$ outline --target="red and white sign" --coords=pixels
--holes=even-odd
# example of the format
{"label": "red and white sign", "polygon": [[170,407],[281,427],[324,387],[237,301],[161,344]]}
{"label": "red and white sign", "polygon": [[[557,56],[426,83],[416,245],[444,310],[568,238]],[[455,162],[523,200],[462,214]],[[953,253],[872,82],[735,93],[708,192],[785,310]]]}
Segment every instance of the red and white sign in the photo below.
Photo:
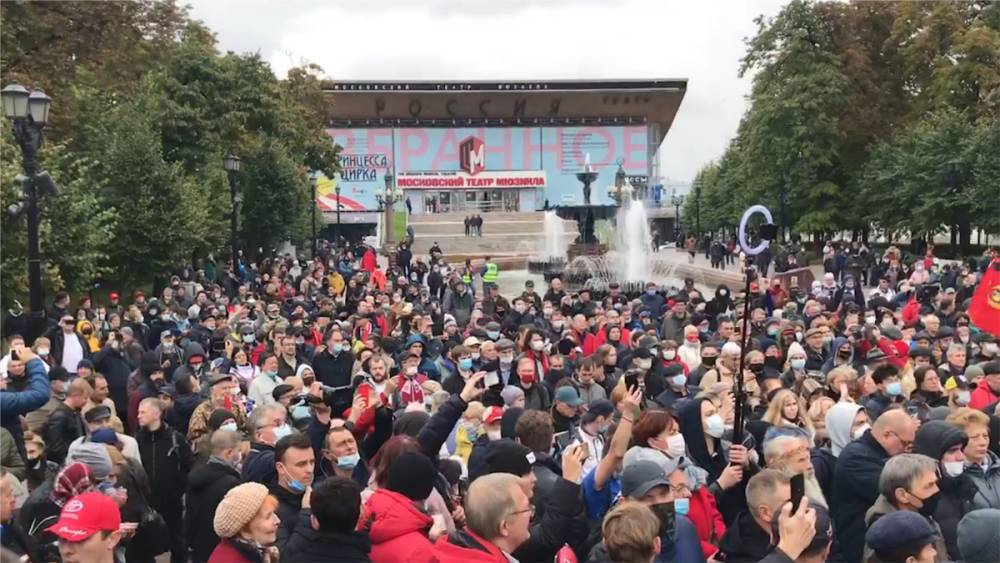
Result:
{"label": "red and white sign", "polygon": [[489,189],[545,188],[546,184],[546,173],[542,170],[516,171],[488,171],[480,170],[473,175],[466,171],[446,172],[400,172],[395,183],[399,188],[405,190],[434,189],[462,189],[466,188]]}

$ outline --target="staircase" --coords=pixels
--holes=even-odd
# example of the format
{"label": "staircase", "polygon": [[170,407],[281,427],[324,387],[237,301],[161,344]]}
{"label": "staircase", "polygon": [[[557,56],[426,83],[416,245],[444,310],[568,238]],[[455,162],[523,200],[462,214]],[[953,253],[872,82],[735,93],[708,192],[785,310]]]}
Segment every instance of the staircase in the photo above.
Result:
{"label": "staircase", "polygon": [[[464,233],[464,219],[468,214],[458,212],[430,214],[410,215],[409,223],[414,229],[413,251],[415,255],[427,254],[436,241],[446,255],[493,255],[497,256],[516,255],[528,256],[540,253],[545,246],[544,212],[496,212],[480,213],[483,223],[481,237],[466,237]],[[577,236],[576,221],[564,221],[564,231],[568,244]]]}

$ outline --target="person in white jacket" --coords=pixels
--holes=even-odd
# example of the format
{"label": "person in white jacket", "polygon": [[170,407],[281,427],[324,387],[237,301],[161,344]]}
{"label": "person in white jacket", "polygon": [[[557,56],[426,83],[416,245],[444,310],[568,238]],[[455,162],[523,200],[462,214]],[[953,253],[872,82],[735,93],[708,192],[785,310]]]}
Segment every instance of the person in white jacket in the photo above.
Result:
{"label": "person in white jacket", "polygon": [[251,382],[247,394],[248,398],[254,402],[255,407],[277,403],[272,394],[275,387],[282,381],[277,375],[278,362],[276,356],[271,355],[265,357],[261,362],[261,369]]}

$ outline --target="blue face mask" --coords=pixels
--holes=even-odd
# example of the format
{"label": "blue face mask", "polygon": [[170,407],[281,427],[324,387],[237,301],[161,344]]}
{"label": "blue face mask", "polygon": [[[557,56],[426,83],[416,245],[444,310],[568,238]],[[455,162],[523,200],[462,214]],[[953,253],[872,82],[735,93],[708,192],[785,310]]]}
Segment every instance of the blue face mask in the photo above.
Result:
{"label": "blue face mask", "polygon": [[646,292],[647,295],[652,296],[656,294],[656,293],[655,289],[650,289],[646,290]]}
{"label": "blue face mask", "polygon": [[360,461],[360,457],[358,453],[355,453],[350,455],[338,457],[337,460],[337,467],[341,469],[348,470],[353,470],[357,466]]}
{"label": "blue face mask", "polygon": [[459,367],[464,370],[471,370],[473,365],[472,358],[464,358],[459,361]]}
{"label": "blue face mask", "polygon": [[675,498],[674,503],[674,509],[676,514],[682,515],[686,515],[689,513],[690,505],[688,498]]}
{"label": "blue face mask", "polygon": [[287,423],[280,426],[274,428],[274,432],[276,440],[277,441],[289,435],[293,432],[290,426]]}
{"label": "blue face mask", "polygon": [[299,481],[292,479],[288,484],[289,489],[297,493],[304,493],[306,489],[305,485]]}
{"label": "blue face mask", "polygon": [[308,407],[304,405],[298,405],[292,409],[291,413],[294,420],[301,420],[310,417],[311,415]]}
{"label": "blue face mask", "polygon": [[671,383],[677,387],[681,387],[685,385],[686,381],[686,376],[682,374],[678,374],[671,378]]}
{"label": "blue face mask", "polygon": [[886,385],[886,393],[890,396],[894,397],[902,394],[901,382],[893,382]]}
{"label": "blue face mask", "polygon": [[487,337],[492,340],[496,340],[500,337],[500,333],[495,331],[490,331],[488,332],[487,333]]}

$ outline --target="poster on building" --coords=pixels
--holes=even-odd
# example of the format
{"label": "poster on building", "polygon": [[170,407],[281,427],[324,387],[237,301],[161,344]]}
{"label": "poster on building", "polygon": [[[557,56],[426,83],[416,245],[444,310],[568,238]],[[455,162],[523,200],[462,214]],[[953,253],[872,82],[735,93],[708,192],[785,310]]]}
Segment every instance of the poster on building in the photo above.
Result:
{"label": "poster on building", "polygon": [[398,186],[404,190],[481,190],[532,189],[542,196],[531,200],[540,207],[545,199],[552,205],[583,204],[581,184],[575,175],[584,170],[587,160],[598,176],[592,186],[592,204],[612,204],[606,189],[613,184],[619,160],[630,176],[649,175],[648,129],[645,125],[634,126],[467,128],[333,129],[327,131],[334,142],[341,146],[340,161],[343,169],[335,180],[341,186],[343,210],[354,204],[359,209],[376,209],[375,189],[384,188],[385,171],[392,170]]}
{"label": "poster on building", "polygon": [[355,211],[376,210],[378,205],[375,195],[376,190],[384,187],[386,171],[391,170],[393,150],[393,129],[328,129],[327,133],[331,138],[333,143],[340,146],[339,161],[341,169],[335,178],[324,179],[322,192],[320,188],[321,182],[317,182],[317,204],[321,209],[328,211],[336,209],[336,200],[335,187],[340,186],[340,197],[341,211]]}

